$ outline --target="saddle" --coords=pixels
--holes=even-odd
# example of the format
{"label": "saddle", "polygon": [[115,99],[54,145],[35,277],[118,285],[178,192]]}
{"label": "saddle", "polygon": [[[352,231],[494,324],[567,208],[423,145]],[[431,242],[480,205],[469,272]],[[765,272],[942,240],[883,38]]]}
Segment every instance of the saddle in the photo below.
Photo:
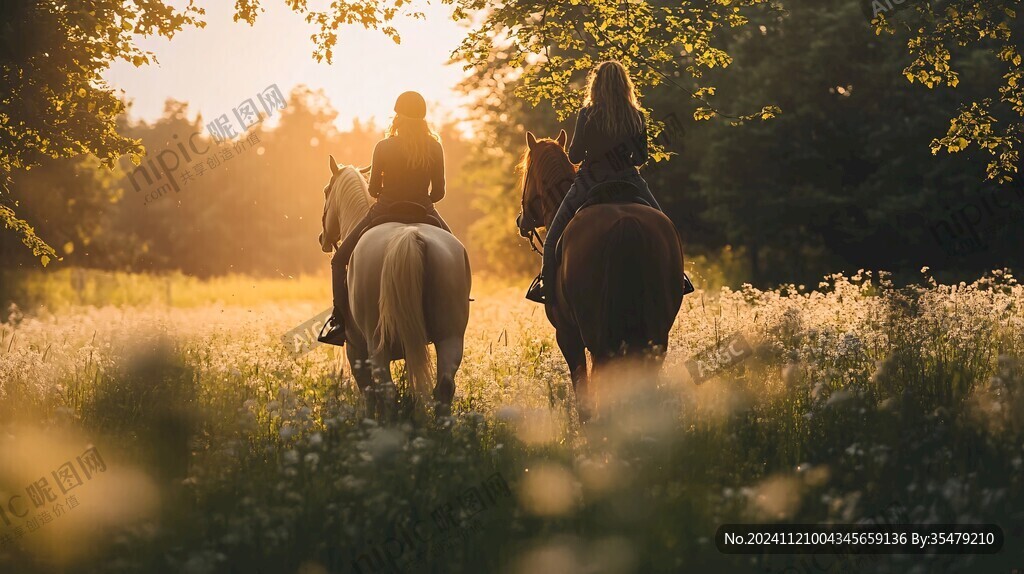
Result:
{"label": "saddle", "polygon": [[367,229],[386,223],[419,224],[425,224],[432,225],[436,227],[443,228],[440,221],[435,217],[429,214],[427,208],[420,204],[412,202],[397,202],[387,206],[381,214],[372,219],[370,224]]}
{"label": "saddle", "polygon": [[588,200],[577,210],[577,213],[582,210],[596,205],[607,204],[637,204],[652,207],[649,202],[645,200],[639,189],[633,184],[626,181],[617,181],[612,181],[602,182],[591,189]]}
{"label": "saddle", "polygon": [[347,265],[356,246],[366,232],[375,227],[387,223],[418,224],[425,224],[444,229],[444,227],[439,219],[430,214],[427,208],[420,204],[411,202],[396,202],[386,206],[362,228],[359,229],[354,241],[350,238],[345,240],[337,249],[336,257],[343,257]]}
{"label": "saddle", "polygon": [[[602,182],[592,189],[589,198],[576,212],[577,214],[584,209],[597,205],[606,204],[638,204],[653,207],[641,194],[637,186],[625,181],[616,181]],[[683,295],[692,293],[696,290],[688,276],[684,271],[683,276]],[[560,263],[562,251],[562,236],[556,245],[556,266]]]}
{"label": "saddle", "polygon": [[[634,184],[624,181],[615,180],[600,183],[591,189],[587,201],[578,209],[574,215],[589,207],[605,204],[637,204],[652,207],[649,202],[644,199],[639,190]],[[562,243],[563,237],[559,237],[556,247],[556,264],[561,261]]]}

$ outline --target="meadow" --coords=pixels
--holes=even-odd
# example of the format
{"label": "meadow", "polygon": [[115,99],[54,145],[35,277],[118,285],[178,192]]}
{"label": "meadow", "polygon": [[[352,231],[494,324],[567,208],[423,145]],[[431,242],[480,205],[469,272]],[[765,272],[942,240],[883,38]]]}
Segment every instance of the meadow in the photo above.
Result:
{"label": "meadow", "polygon": [[[74,271],[5,278],[3,320],[0,326],[0,572],[215,574],[378,572],[622,573],[673,572],[1006,572],[1024,565],[1024,289],[1008,271],[994,271],[970,284],[940,285],[923,269],[919,286],[895,287],[885,275],[830,276],[814,286],[790,285],[773,290],[705,286],[684,300],[661,376],[651,381],[623,369],[597,382],[602,416],[582,427],[575,417],[569,376],[541,308],[521,298],[525,283],[483,277],[475,284],[465,361],[458,376],[454,417],[438,420],[415,415],[384,424],[367,419],[339,350],[321,347],[297,356],[282,343],[282,335],[328,306],[326,278],[216,279],[204,282],[179,276],[140,276]],[[996,523],[1007,539],[999,555],[883,556],[725,555],[715,547],[715,530],[726,523],[857,523]],[[740,334],[753,351],[707,380],[693,381],[685,362]]]}

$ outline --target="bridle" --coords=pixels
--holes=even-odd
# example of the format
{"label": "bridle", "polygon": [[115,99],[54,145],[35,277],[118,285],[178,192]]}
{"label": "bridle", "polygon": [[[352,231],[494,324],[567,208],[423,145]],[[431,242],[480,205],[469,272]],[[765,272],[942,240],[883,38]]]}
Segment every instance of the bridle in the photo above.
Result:
{"label": "bridle", "polygon": [[[524,179],[521,204],[521,211],[517,218],[516,222],[521,236],[528,239],[531,249],[539,255],[543,255],[542,247],[543,242],[537,229],[541,224],[526,207],[526,198],[532,172],[531,165],[527,165]],[[529,163],[533,162],[532,156]]]}
{"label": "bridle", "polygon": [[[545,170],[550,173],[556,167],[550,162],[559,160],[552,155],[554,149],[558,149],[565,161],[568,161],[562,145],[552,140],[542,140],[538,142],[544,146],[530,151],[523,181],[521,211],[516,220],[520,235],[528,240],[533,251],[543,256],[543,242],[537,229],[545,225],[542,220],[545,209],[551,214],[556,213],[562,200],[558,193],[546,193],[555,188],[549,188],[554,178],[545,185],[527,204],[527,193],[531,188],[531,178],[535,176],[535,171]],[[540,204],[541,217],[529,207],[536,207]],[[564,179],[553,185],[557,186],[564,183]],[[573,177],[576,169],[572,169]]]}

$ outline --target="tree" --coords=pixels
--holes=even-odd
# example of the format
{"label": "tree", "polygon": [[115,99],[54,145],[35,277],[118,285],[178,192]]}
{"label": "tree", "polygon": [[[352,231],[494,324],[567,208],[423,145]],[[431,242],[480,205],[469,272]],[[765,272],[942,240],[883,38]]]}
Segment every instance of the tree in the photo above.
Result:
{"label": "tree", "polygon": [[16,215],[8,186],[13,174],[37,166],[46,158],[68,158],[87,154],[95,156],[107,167],[112,167],[118,157],[129,153],[136,161],[142,150],[137,142],[118,133],[115,120],[124,110],[124,103],[103,80],[102,74],[114,60],[125,60],[140,66],[156,60],[152,54],[138,48],[133,41],[134,35],[161,35],[169,38],[186,25],[203,25],[197,18],[204,12],[191,2],[180,11],[157,0],[86,0],[59,3],[40,0],[3,0],[0,5],[0,70],[3,80],[0,96],[0,218],[6,227],[20,234],[23,242],[45,264],[57,256],[54,250],[35,234],[31,226]]}
{"label": "tree", "polygon": [[[467,18],[470,13],[479,12],[486,15],[481,24],[471,31],[453,55],[469,69],[493,68],[497,53],[506,68],[522,75],[514,94],[534,105],[549,101],[562,121],[581,106],[584,94],[578,89],[585,74],[600,60],[614,58],[622,62],[630,72],[639,91],[670,83],[703,104],[693,113],[696,120],[706,120],[721,116],[737,121],[772,118],[780,111],[776,106],[763,106],[756,114],[736,115],[720,110],[710,102],[716,91],[711,85],[696,86],[691,90],[678,82],[683,70],[698,85],[706,70],[728,67],[733,59],[715,44],[718,34],[727,29],[743,26],[748,22],[743,9],[762,4],[769,4],[769,0],[716,0],[676,3],[606,0],[586,2],[555,2],[540,0],[509,2],[495,6],[483,0],[452,0],[456,7],[455,18]],[[662,121],[648,114],[649,135],[656,138],[665,127]],[[655,160],[666,159],[661,149],[655,151]]]}
{"label": "tree", "polygon": [[[379,30],[396,43],[400,43],[401,38],[398,30],[391,24],[395,17],[400,14],[416,18],[423,18],[422,12],[410,9],[402,12],[403,7],[411,8],[415,0],[358,0],[354,1],[332,0],[328,10],[320,11],[310,9],[305,0],[286,0],[287,5],[297,13],[304,14],[307,22],[320,26],[320,32],[312,37],[315,45],[313,56],[316,60],[331,63],[333,59],[333,49],[338,40],[338,28],[345,25],[359,24],[368,29]],[[261,10],[261,0],[236,0],[236,8],[235,21],[244,21],[252,26]],[[442,0],[448,4],[452,0]]]}
{"label": "tree", "polygon": [[[441,0],[454,7],[454,18],[475,26],[452,56],[469,70],[493,68],[496,54],[506,67],[522,76],[515,94],[535,106],[544,100],[552,104],[561,121],[579,107],[583,96],[576,88],[586,72],[602,59],[617,58],[629,69],[639,90],[665,83],[676,83],[680,65],[692,79],[699,80],[705,70],[726,67],[732,62],[728,54],[715,46],[716,35],[725,29],[742,26],[747,22],[742,9],[761,4],[771,4],[774,0],[706,0],[677,3],[642,0],[610,0],[572,1],[528,0],[494,4],[485,0]],[[391,22],[404,9],[407,16],[423,17],[422,13],[412,9],[413,0],[333,0],[328,11],[311,10],[305,2],[287,2],[290,7],[321,28],[314,36],[314,58],[331,63],[339,26],[356,23],[380,31],[400,44],[400,35]],[[702,121],[721,116],[737,121],[771,118],[781,110],[773,106],[763,106],[758,112],[739,116],[721,111],[709,101],[715,94],[714,86],[698,86],[692,91],[678,85],[703,104],[693,116]],[[252,24],[261,10],[259,0],[237,0],[235,19]],[[665,127],[657,118],[647,117],[650,132],[655,138]],[[668,156],[656,150],[656,160]]]}
{"label": "tree", "polygon": [[[745,26],[747,20],[740,10],[769,5],[767,1],[730,2],[726,1],[673,3],[653,2],[514,2],[492,7],[488,2],[455,1],[457,19],[479,10],[485,17],[467,36],[454,56],[470,73],[459,89],[475,100],[476,136],[488,151],[474,165],[478,183],[474,188],[482,217],[474,226],[472,238],[484,244],[491,263],[502,270],[524,270],[536,264],[521,240],[501,229],[510,229],[521,197],[514,166],[523,148],[526,129],[552,137],[562,128],[572,131],[573,112],[582,104],[584,75],[601,59],[618,58],[629,70],[640,92],[646,92],[647,120],[658,166],[681,147],[681,135],[665,128],[667,118],[677,126],[690,117],[701,120],[724,117],[733,123],[773,117],[779,109],[746,103],[761,112],[744,116],[721,111],[709,101],[715,93],[714,87],[697,85],[709,70],[720,70],[732,64],[731,56],[715,45],[717,35]],[[693,196],[680,193],[680,180],[663,178],[664,168],[649,168],[644,174],[662,187],[660,197],[670,197],[663,206],[678,220],[693,221],[690,215]],[[694,233],[696,226],[687,224],[687,232]]]}
{"label": "tree", "polygon": [[996,94],[962,103],[958,112],[950,121],[946,134],[931,141],[932,154],[941,151],[955,153],[968,149],[972,144],[992,155],[987,167],[987,178],[1005,182],[1010,181],[1018,170],[1024,125],[1024,61],[1018,44],[1022,29],[1015,16],[1021,0],[937,0],[933,2],[916,1],[904,11],[893,11],[891,0],[862,0],[868,5],[877,33],[895,34],[898,29],[911,31],[907,46],[912,61],[902,72],[911,83],[917,82],[931,88],[944,85],[958,87],[962,75],[952,67],[953,57],[976,53],[978,47],[1004,66],[1001,84],[995,88]]}
{"label": "tree", "polygon": [[[40,234],[46,237],[58,250],[63,260],[81,266],[105,266],[107,254],[102,247],[110,241],[110,207],[121,195],[115,172],[101,168],[97,159],[87,156],[79,156],[74,158],[43,159],[40,165],[30,171],[19,172],[10,184],[10,197],[24,208],[22,216],[36,223]],[[0,258],[11,265],[35,265],[35,258],[30,251],[25,249],[19,238],[12,235],[0,235]]]}
{"label": "tree", "polygon": [[515,218],[521,206],[521,175],[515,168],[526,147],[525,132],[530,129],[540,137],[554,137],[560,129],[573,129],[568,121],[558,122],[556,112],[548,102],[535,106],[515,95],[523,77],[509,63],[507,53],[494,51],[487,65],[478,65],[460,84],[458,89],[473,101],[474,137],[478,143],[478,152],[467,163],[460,178],[468,182],[473,205],[481,215],[469,229],[470,244],[481,249],[486,267],[501,273],[526,273],[538,266],[539,261],[515,230]]}
{"label": "tree", "polygon": [[[315,240],[320,230],[324,196],[322,190],[329,178],[328,153],[335,153],[349,163],[367,162],[376,134],[339,134],[333,123],[337,115],[322,93],[298,85],[288,96],[276,129],[266,131],[260,123],[234,138],[217,143],[204,131],[202,118],[191,115],[185,103],[168,100],[163,116],[156,123],[127,126],[124,132],[141,140],[155,157],[134,170],[130,162],[123,161],[124,177],[121,182],[124,199],[115,206],[113,227],[127,240],[108,250],[122,256],[117,266],[137,271],[177,270],[200,277],[232,273],[286,275],[310,272],[324,261]],[[162,156],[173,171],[160,170],[159,162]]]}
{"label": "tree", "polygon": [[[816,4],[792,5],[782,19],[770,13],[752,17],[753,25],[732,36],[728,48],[738,61],[729,74],[719,79],[724,90],[737,95],[739,106],[766,99],[780,104],[787,112],[769,124],[747,126],[743,131],[712,124],[686,138],[689,146],[700,150],[701,162],[694,174],[709,208],[700,216],[724,232],[729,243],[747,250],[754,283],[811,281],[827,272],[873,268],[915,272],[925,265],[953,275],[1020,263],[1021,233],[1004,233],[991,224],[998,218],[1012,218],[1012,210],[973,204],[990,192],[974,174],[984,166],[984,159],[965,154],[937,159],[929,152],[927,142],[945,123],[944,115],[963,97],[977,97],[985,86],[967,84],[955,90],[947,87],[923,93],[900,77],[902,47],[875,35],[862,16],[859,0],[822,0]],[[947,241],[966,239],[964,207],[972,217],[975,210],[989,246],[959,258]],[[993,77],[993,63],[976,47],[973,55],[965,54],[964,73],[970,77]],[[1020,204],[1007,188],[999,203]]]}
{"label": "tree", "polygon": [[[715,40],[725,30],[746,25],[749,19],[743,10],[763,3],[781,11],[785,0],[709,0],[680,2],[601,0],[581,1],[526,0],[496,4],[483,0],[442,0],[455,7],[455,19],[477,22],[453,56],[468,68],[492,68],[497,53],[510,69],[522,74],[514,94],[535,105],[548,100],[562,120],[579,106],[583,95],[575,89],[582,75],[600,59],[617,58],[627,66],[642,91],[664,84],[674,84],[700,103],[693,115],[699,121],[721,116],[739,122],[772,118],[782,110],[756,102],[759,112],[734,115],[709,102],[717,94],[713,85],[699,85],[706,71],[729,66],[733,59]],[[1015,12],[1021,0],[859,0],[862,10],[876,26],[876,33],[895,33],[897,27],[912,32],[906,42],[912,61],[902,71],[908,80],[933,88],[944,84],[956,88],[961,75],[950,66],[953,57],[980,46],[1006,67],[997,94],[963,103],[944,136],[931,140],[931,152],[959,152],[974,144],[993,156],[987,168],[987,178],[1007,182],[1018,169],[1021,140],[1024,135],[1024,64],[1017,42],[1020,32]],[[412,0],[354,1],[333,0],[329,11],[310,11],[304,2],[291,2],[289,6],[320,27],[313,56],[330,61],[339,25],[357,23],[382,31],[398,43],[401,37],[390,22]],[[239,0],[237,19],[253,22],[259,9],[259,0]],[[679,84],[679,66],[697,84],[691,89]],[[652,136],[657,136],[665,126],[655,118],[649,124]],[[659,152],[654,157],[659,160],[667,156]]]}
{"label": "tree", "polygon": [[[6,185],[14,172],[37,166],[42,159],[94,155],[108,168],[123,154],[138,162],[144,150],[138,142],[118,133],[115,120],[125,107],[100,76],[114,60],[125,60],[139,66],[155,61],[154,55],[135,46],[134,35],[161,35],[169,38],[186,26],[203,26],[202,11],[192,0],[180,11],[159,0],[83,0],[71,3],[4,0],[1,4],[0,55],[5,86],[0,98],[5,110],[0,113],[0,220],[20,234],[23,241],[44,264],[57,255],[17,214]],[[518,94],[534,104],[548,99],[563,118],[579,103],[579,94],[568,86],[599,58],[619,57],[633,72],[641,89],[674,79],[663,68],[676,64],[681,49],[687,73],[697,79],[705,69],[729,65],[729,55],[711,45],[715,34],[724,27],[744,25],[741,7],[763,3],[769,0],[714,0],[668,7],[645,1],[622,4],[610,0],[582,3],[514,2],[495,7],[481,0],[443,0],[455,7],[455,18],[467,20],[478,11],[486,17],[471,33],[455,55],[471,67],[481,65],[495,47],[510,51],[509,66],[525,68]],[[391,22],[400,13],[422,18],[409,0],[333,0],[326,11],[313,10],[304,1],[287,4],[321,29],[314,37],[314,58],[331,61],[339,27],[352,23],[379,30],[399,43],[401,37]],[[259,0],[238,0],[235,19],[252,23],[261,9]],[[722,114],[709,103],[696,116],[705,119]],[[704,102],[715,93],[712,87],[701,87],[693,95]],[[751,117],[770,117],[776,110],[766,108]],[[657,135],[662,125],[651,121],[652,135]]]}

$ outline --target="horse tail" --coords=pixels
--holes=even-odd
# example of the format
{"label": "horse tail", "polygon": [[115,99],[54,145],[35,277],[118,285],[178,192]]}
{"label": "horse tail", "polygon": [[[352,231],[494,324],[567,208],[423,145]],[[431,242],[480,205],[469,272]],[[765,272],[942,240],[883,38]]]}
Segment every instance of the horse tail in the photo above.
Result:
{"label": "horse tail", "polygon": [[657,287],[656,271],[647,259],[651,252],[648,239],[639,220],[635,217],[628,216],[620,219],[610,229],[608,238],[614,254],[609,262],[613,273],[609,275],[607,326],[606,340],[613,345],[624,345],[628,355],[641,354],[651,342],[650,316],[654,311],[647,290]]}
{"label": "horse tail", "polygon": [[389,241],[384,253],[381,281],[378,330],[379,334],[378,354],[392,341],[398,342],[402,347],[410,380],[419,400],[429,400],[433,370],[427,346],[429,344],[424,309],[425,255],[426,245],[417,228],[409,226],[401,229]]}

